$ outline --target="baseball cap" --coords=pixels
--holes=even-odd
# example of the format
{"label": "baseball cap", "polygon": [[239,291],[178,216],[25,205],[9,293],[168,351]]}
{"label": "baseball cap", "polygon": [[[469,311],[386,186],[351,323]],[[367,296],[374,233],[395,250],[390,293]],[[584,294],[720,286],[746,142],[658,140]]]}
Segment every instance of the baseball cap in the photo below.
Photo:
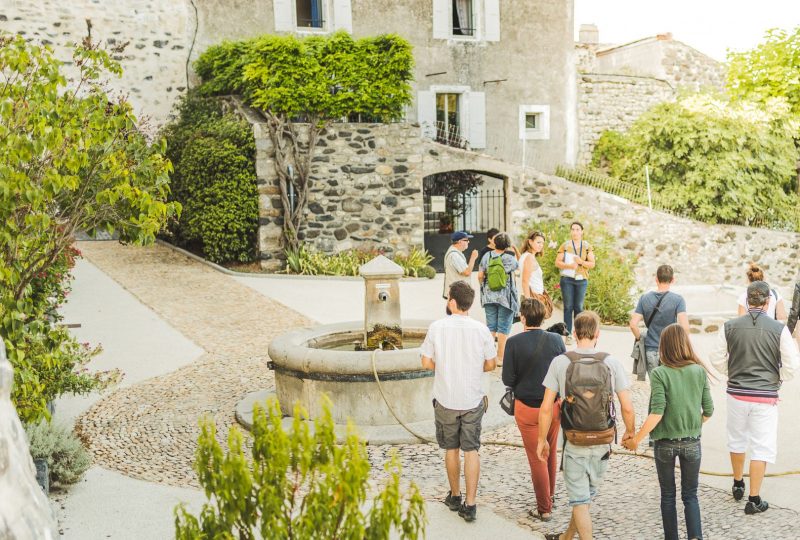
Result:
{"label": "baseball cap", "polygon": [[770,293],[769,285],[763,281],[754,281],[747,287],[747,304],[750,306],[762,306],[769,299]]}
{"label": "baseball cap", "polygon": [[461,240],[466,239],[473,238],[473,236],[464,231],[458,231],[451,234],[451,243],[454,243]]}

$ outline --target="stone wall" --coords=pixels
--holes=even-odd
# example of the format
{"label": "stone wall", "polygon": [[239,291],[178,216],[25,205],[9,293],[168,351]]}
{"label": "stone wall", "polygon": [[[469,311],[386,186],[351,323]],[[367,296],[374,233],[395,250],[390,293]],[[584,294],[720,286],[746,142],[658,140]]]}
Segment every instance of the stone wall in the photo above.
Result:
{"label": "stone wall", "polygon": [[754,260],[762,266],[770,283],[776,286],[785,287],[791,284],[798,272],[796,253],[800,247],[800,234],[735,226],[709,225],[655,211],[587,186],[579,185],[557,177],[534,173],[513,182],[511,188],[512,231],[516,234],[525,230],[525,224],[532,219],[565,219],[581,218],[585,222],[603,223],[617,239],[621,253],[638,256],[636,275],[638,284],[644,288],[651,286],[658,266],[662,264],[672,264],[680,284],[744,284],[747,263]]}
{"label": "stone wall", "polygon": [[663,56],[662,63],[664,71],[664,77],[672,83],[675,88],[683,87],[696,91],[707,89],[724,90],[726,73],[723,65],[712,58],[693,48],[679,41],[673,40],[663,42]]}
{"label": "stone wall", "polygon": [[94,40],[111,47],[129,43],[122,53],[115,55],[124,70],[123,78],[111,80],[111,88],[128,96],[138,117],[148,117],[153,130],[166,120],[176,97],[184,92],[187,85],[186,62],[191,44],[194,27],[194,15],[187,8],[187,2],[172,0],[79,0],[59,1],[55,0],[13,1],[0,2],[0,30],[19,34],[52,46],[58,58],[67,61],[71,59],[72,43],[79,42],[87,35],[87,20],[91,20],[91,34]]}
{"label": "stone wall", "polygon": [[[422,176],[417,173],[423,159],[420,126],[405,124],[335,124],[321,135],[313,161],[310,193],[300,237],[321,251],[331,253],[354,247],[380,247],[388,252],[406,251],[412,246],[421,247],[423,243]],[[278,267],[280,254],[279,241],[283,219],[280,193],[275,174],[272,145],[265,125],[257,122],[254,126],[257,151],[256,169],[259,183],[260,209],[259,248],[265,267]]]}
{"label": "stone wall", "polygon": [[593,149],[604,130],[626,131],[641,114],[656,104],[674,99],[675,92],[668,81],[647,77],[582,73],[578,77],[578,107],[579,141],[578,163],[585,164],[590,162]]}

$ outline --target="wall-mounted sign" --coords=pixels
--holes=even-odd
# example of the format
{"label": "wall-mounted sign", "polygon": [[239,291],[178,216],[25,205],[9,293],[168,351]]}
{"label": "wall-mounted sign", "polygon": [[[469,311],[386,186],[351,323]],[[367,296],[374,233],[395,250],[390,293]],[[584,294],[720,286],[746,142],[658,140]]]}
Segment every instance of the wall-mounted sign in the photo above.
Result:
{"label": "wall-mounted sign", "polygon": [[445,196],[430,196],[431,208],[431,212],[445,212],[446,208],[446,200]]}

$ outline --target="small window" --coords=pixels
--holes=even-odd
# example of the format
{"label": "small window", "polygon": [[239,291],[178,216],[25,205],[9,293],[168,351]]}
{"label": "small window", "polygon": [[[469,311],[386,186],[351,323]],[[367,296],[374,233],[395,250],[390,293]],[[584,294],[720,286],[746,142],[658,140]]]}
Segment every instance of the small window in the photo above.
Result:
{"label": "small window", "polygon": [[526,113],[525,116],[525,126],[526,130],[536,130],[540,128],[540,113]]}
{"label": "small window", "polygon": [[324,27],[322,0],[296,0],[296,23],[298,28],[318,28],[320,29]]}
{"label": "small window", "polygon": [[519,138],[522,140],[546,140],[550,138],[550,109],[549,105],[519,105]]}
{"label": "small window", "polygon": [[454,143],[461,139],[460,118],[460,94],[456,93],[436,93],[436,141],[448,144]]}
{"label": "small window", "polygon": [[475,30],[473,4],[473,0],[452,0],[452,10],[453,28],[452,32],[454,36],[475,36]]}

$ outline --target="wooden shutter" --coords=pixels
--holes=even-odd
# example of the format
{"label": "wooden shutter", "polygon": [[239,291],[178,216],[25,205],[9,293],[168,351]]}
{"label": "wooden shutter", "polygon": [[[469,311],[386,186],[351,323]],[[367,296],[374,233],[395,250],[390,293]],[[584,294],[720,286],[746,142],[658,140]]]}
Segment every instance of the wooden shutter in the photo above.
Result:
{"label": "wooden shutter", "polygon": [[484,41],[500,41],[500,0],[484,0],[485,12],[485,26]]}
{"label": "wooden shutter", "polygon": [[436,102],[435,93],[430,91],[419,91],[417,95],[417,120],[421,126],[422,130],[422,135],[433,139],[436,135],[436,129],[435,125],[436,117]]}
{"label": "wooden shutter", "polygon": [[351,0],[333,0],[333,16],[334,30],[344,30],[352,34],[352,11]]}
{"label": "wooden shutter", "polygon": [[469,115],[468,120],[469,124],[468,139],[471,149],[482,149],[486,147],[486,117],[485,92],[469,92],[468,97]]}
{"label": "wooden shutter", "polygon": [[294,23],[294,19],[292,11],[294,6],[293,0],[273,0],[275,31],[280,32],[291,32],[295,30]]}
{"label": "wooden shutter", "polygon": [[452,0],[433,0],[433,35],[434,39],[449,39],[452,35]]}

